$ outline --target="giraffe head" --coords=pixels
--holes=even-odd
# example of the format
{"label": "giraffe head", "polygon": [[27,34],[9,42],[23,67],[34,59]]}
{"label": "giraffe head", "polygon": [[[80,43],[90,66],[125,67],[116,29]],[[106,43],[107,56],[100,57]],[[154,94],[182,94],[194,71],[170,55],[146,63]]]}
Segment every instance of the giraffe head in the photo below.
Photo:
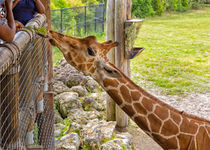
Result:
{"label": "giraffe head", "polygon": [[110,49],[117,46],[118,44],[117,42],[107,41],[102,43],[98,42],[95,36],[90,36],[83,38],[77,38],[65,35],[62,34],[54,31],[49,31],[50,41],[50,43],[54,46],[58,47],[60,49],[68,63],[75,67],[77,70],[82,71],[85,75],[89,75],[93,77],[94,79],[98,81],[102,80],[103,76],[107,76],[113,78],[121,77],[121,73],[118,71],[116,67],[109,62],[106,56]]}

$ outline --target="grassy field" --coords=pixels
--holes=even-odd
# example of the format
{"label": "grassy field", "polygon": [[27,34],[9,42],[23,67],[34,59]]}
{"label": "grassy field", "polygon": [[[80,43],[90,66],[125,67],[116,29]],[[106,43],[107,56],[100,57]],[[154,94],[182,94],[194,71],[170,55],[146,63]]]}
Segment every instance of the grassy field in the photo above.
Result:
{"label": "grassy field", "polygon": [[210,92],[210,7],[206,7],[205,9],[199,10],[195,10],[184,13],[168,14],[159,17],[149,18],[145,20],[137,40],[135,46],[146,47],[145,51],[131,62],[132,79],[138,84],[148,84],[149,80],[152,86],[160,87],[165,94],[176,95],[184,94],[194,92]]}
{"label": "grassy field", "polygon": [[[148,86],[148,82],[151,87],[158,87],[166,94],[175,95],[179,95],[194,92],[210,92],[210,7],[206,7],[205,9],[199,10],[195,10],[184,13],[173,13],[146,19],[138,36],[139,37],[136,42],[136,46],[146,47],[144,52],[136,58],[131,61],[132,80],[141,85],[143,84]],[[61,59],[62,55],[57,48],[53,48],[54,65],[56,65],[57,60]],[[104,36],[102,36],[100,40],[102,40]]]}

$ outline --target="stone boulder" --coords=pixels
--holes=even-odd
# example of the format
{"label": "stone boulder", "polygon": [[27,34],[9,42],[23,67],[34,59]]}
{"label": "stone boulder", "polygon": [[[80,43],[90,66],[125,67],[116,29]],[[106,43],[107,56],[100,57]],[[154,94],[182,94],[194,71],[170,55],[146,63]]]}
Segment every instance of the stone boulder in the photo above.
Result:
{"label": "stone boulder", "polygon": [[86,97],[88,96],[84,97],[83,101],[82,99],[82,104],[83,108],[88,108],[90,110],[95,110],[93,109],[100,110],[102,109],[100,106],[93,97]]}
{"label": "stone boulder", "polygon": [[132,137],[129,133],[120,133],[116,134],[114,139],[109,141],[105,143],[100,146],[100,150],[125,150],[123,149],[129,150],[133,150],[134,148]]}
{"label": "stone boulder", "polygon": [[55,120],[55,124],[63,122],[63,119],[57,109],[54,110],[54,114],[55,118],[54,116]]}
{"label": "stone boulder", "polygon": [[65,92],[69,92],[70,91],[70,87],[69,89],[62,81],[55,81],[54,86],[53,85],[54,89],[55,95]]}
{"label": "stone boulder", "polygon": [[58,141],[56,143],[56,150],[79,150],[80,144],[80,139],[78,134],[76,133],[71,133],[69,134],[68,134],[64,136]]}
{"label": "stone boulder", "polygon": [[86,89],[90,92],[99,92],[101,89],[100,85],[93,79],[90,77],[88,77],[88,79],[85,85]]}
{"label": "stone boulder", "polygon": [[62,131],[65,127],[65,125],[58,123],[59,124],[55,124],[54,127],[54,133],[55,137],[58,137],[62,135]]}
{"label": "stone boulder", "polygon": [[98,121],[100,120],[97,119],[89,121],[87,125],[83,126],[83,129],[81,131],[81,136],[83,140],[83,145],[87,145],[91,147],[93,149],[99,149],[100,145],[104,140],[109,139],[112,137],[116,124],[116,122],[112,121],[108,122],[102,121]]}
{"label": "stone boulder", "polygon": [[81,108],[82,109],[72,109],[68,111],[67,119],[69,120],[73,120],[72,121],[77,123],[80,124],[86,124],[88,121],[88,116],[86,112]]}
{"label": "stone boulder", "polygon": [[88,93],[86,89],[87,88],[82,87],[84,86],[79,85],[77,86],[70,87],[72,88],[70,90],[79,94],[80,97],[81,95],[81,97],[86,95]]}
{"label": "stone boulder", "polygon": [[68,134],[72,132],[76,132],[76,133],[80,132],[80,131],[82,128],[83,127],[79,124],[75,122],[72,122],[69,126],[66,132],[64,133],[67,134]]}
{"label": "stone boulder", "polygon": [[58,95],[54,98],[55,102],[56,100],[58,105],[57,108],[58,106],[58,110],[61,114],[63,118],[66,118],[72,109],[82,109],[82,106],[78,96],[78,93],[74,92],[65,92],[63,93],[62,93]]}

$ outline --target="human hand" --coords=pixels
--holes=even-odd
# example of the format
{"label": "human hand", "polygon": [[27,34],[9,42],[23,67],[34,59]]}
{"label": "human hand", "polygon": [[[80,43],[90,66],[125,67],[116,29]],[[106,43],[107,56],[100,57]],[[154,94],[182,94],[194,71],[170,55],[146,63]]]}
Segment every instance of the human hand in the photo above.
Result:
{"label": "human hand", "polygon": [[22,30],[20,29],[24,28],[24,25],[20,22],[16,20],[15,19],[16,31]]}

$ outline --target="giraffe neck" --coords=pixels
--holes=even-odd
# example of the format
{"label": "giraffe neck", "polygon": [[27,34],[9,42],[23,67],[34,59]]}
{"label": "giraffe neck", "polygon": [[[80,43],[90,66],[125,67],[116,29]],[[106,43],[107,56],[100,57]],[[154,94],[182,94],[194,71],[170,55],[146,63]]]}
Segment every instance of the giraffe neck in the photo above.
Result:
{"label": "giraffe neck", "polygon": [[164,103],[141,88],[134,83],[128,78],[120,71],[124,77],[120,78],[109,78],[105,76],[103,77],[103,81],[100,83],[112,98],[129,116],[143,131],[151,137],[161,146],[165,149],[200,149],[207,150],[210,146],[210,122],[206,120],[186,114],[186,113],[179,111]]}

